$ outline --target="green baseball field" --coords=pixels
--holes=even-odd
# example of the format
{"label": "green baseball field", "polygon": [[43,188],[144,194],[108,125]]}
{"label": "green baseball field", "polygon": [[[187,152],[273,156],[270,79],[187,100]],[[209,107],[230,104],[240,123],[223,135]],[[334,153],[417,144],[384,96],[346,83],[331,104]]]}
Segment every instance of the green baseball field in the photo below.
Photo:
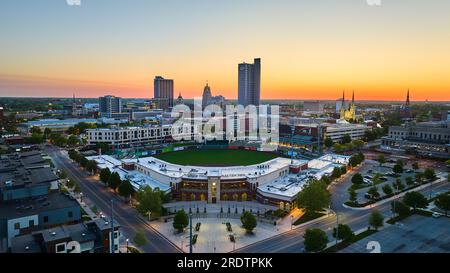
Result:
{"label": "green baseball field", "polygon": [[160,154],[155,157],[159,159],[170,163],[182,165],[199,166],[247,166],[262,163],[273,159],[279,157],[278,155],[270,153],[244,150],[235,150],[228,149],[224,150],[189,150]]}

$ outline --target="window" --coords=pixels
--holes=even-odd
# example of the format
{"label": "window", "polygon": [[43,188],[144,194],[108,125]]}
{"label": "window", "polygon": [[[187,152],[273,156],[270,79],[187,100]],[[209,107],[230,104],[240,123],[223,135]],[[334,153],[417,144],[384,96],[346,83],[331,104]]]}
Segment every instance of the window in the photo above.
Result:
{"label": "window", "polygon": [[48,216],[44,216],[43,218],[43,222],[46,223],[50,220],[49,219]]}
{"label": "window", "polygon": [[15,223],[14,225],[14,229],[17,230],[21,229],[20,228],[20,223]]}
{"label": "window", "polygon": [[29,223],[29,227],[34,227],[35,225],[34,220],[30,220]]}
{"label": "window", "polygon": [[66,247],[65,244],[58,244],[60,245],[56,245],[56,251],[57,253],[64,252],[66,251]]}
{"label": "window", "polygon": [[69,212],[68,213],[68,217],[71,218],[73,217],[73,212],[71,211]]}

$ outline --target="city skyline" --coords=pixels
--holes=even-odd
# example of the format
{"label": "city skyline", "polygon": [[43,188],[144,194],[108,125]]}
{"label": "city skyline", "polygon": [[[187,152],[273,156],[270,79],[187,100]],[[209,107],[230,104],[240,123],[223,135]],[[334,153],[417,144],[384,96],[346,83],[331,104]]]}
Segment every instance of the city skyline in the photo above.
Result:
{"label": "city skyline", "polygon": [[3,49],[0,53],[0,96],[63,97],[95,97],[110,94],[126,98],[151,98],[153,93],[153,77],[162,75],[175,81],[175,94],[182,93],[184,98],[200,97],[206,80],[214,87],[215,92],[233,100],[237,99],[238,89],[236,65],[257,55],[264,61],[261,83],[261,99],[321,99],[334,100],[340,97],[342,90],[357,90],[359,100],[404,101],[406,90],[410,89],[412,101],[449,101],[450,81],[446,75],[450,74],[450,20],[445,12],[450,6],[448,1],[436,0],[425,3],[421,1],[408,1],[408,5],[396,2],[383,2],[380,7],[368,6],[366,1],[356,0],[340,3],[322,0],[309,2],[286,1],[282,4],[271,1],[241,1],[211,2],[200,0],[188,3],[181,1],[135,1],[131,6],[122,1],[83,1],[81,6],[68,6],[65,1],[40,1],[32,2],[20,0],[3,2],[0,14],[0,33],[4,39]]}

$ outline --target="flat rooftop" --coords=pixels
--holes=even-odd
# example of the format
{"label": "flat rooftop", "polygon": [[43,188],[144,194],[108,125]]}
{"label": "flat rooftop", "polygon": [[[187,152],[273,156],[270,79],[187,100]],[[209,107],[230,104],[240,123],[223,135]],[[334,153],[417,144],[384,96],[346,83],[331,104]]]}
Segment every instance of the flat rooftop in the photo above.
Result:
{"label": "flat rooftop", "polygon": [[[278,158],[259,164],[247,166],[217,167],[210,167],[188,166],[173,164],[169,163],[153,157],[139,159],[139,165],[164,175],[176,178],[180,178],[182,177],[186,178],[207,179],[208,176],[216,176],[220,175],[221,179],[225,180],[229,180],[247,178],[255,178],[273,172],[290,165],[291,163],[291,159],[285,158]],[[297,165],[307,164],[307,160],[294,160],[294,164]]]}
{"label": "flat rooftop", "polygon": [[24,217],[31,215],[35,215],[40,213],[44,211],[56,210],[57,209],[79,206],[76,200],[72,199],[65,195],[58,192],[54,192],[42,197],[29,199],[25,200],[20,200],[4,202],[0,203],[0,217],[3,218],[12,219]]}

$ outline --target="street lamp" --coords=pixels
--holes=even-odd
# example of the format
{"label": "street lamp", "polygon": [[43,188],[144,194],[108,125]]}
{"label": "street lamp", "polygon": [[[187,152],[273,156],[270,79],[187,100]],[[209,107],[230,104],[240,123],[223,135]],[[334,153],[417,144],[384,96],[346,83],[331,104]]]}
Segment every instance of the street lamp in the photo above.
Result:
{"label": "street lamp", "polygon": [[83,201],[83,194],[84,193],[80,192],[80,203],[84,202]]}
{"label": "street lamp", "polygon": [[190,231],[189,240],[189,246],[190,246],[189,250],[190,252],[188,253],[192,254],[193,252],[192,236],[192,213],[190,213],[189,216]]}
{"label": "street lamp", "polygon": [[293,215],[289,216],[291,217],[291,231],[293,227]]}
{"label": "street lamp", "polygon": [[152,212],[150,210],[148,213],[149,217],[149,221],[151,221],[151,216]]}
{"label": "street lamp", "polygon": [[126,253],[130,252],[129,251],[128,244],[129,246],[129,240],[127,237],[126,242]]}

